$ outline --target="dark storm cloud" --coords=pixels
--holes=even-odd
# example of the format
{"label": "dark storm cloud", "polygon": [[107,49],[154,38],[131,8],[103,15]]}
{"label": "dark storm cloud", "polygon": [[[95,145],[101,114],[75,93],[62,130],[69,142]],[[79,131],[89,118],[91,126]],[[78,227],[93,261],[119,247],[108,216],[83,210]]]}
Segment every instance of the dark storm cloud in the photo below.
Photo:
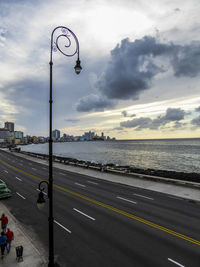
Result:
{"label": "dark storm cloud", "polygon": [[156,55],[163,53],[166,49],[166,45],[156,45],[156,39],[151,37],[145,37],[142,39],[131,42],[127,39],[122,40],[121,44],[111,51],[111,58],[109,64],[105,73],[97,83],[97,87],[98,87],[101,93],[110,99],[138,99],[140,92],[147,89],[151,86],[151,82],[154,76],[163,71],[162,67],[157,66],[153,61],[152,54]]}
{"label": "dark storm cloud", "polygon": [[165,115],[162,118],[161,116],[162,120],[167,121],[178,121],[183,120],[185,115],[186,115],[186,112],[183,110],[179,108],[175,109],[176,108],[168,108]]}
{"label": "dark storm cloud", "polygon": [[200,127],[200,114],[198,117],[194,118],[191,122],[191,124],[197,127]]}
{"label": "dark storm cloud", "polygon": [[108,99],[102,96],[100,96],[92,94],[92,95],[87,96],[80,99],[78,104],[77,105],[77,111],[86,112],[87,112],[91,110],[99,111],[103,111],[105,107],[106,108],[112,108],[114,103]]}
{"label": "dark storm cloud", "polygon": [[[166,71],[171,67],[174,75],[176,77],[186,76],[192,78],[198,75],[200,71],[200,41],[193,42],[188,45],[176,45],[172,43],[163,43],[154,37],[146,36],[141,39],[131,42],[128,38],[121,41],[111,52],[110,60],[105,71],[99,79],[96,84],[99,94],[103,96],[104,103],[103,107],[107,108],[111,106],[106,104],[106,99],[113,100],[120,100],[139,99],[141,92],[149,89],[152,85],[153,79],[159,74]],[[92,105],[92,98],[90,98],[90,105],[84,108],[81,104],[81,108],[77,107],[77,110],[84,111],[97,110],[94,103]]]}
{"label": "dark storm cloud", "polygon": [[130,128],[136,128],[141,130],[142,129],[146,128],[150,128],[150,127],[152,123],[152,119],[145,117],[141,117],[143,118],[138,118],[131,120],[129,120],[125,122],[121,122],[120,125],[121,127]]}
{"label": "dark storm cloud", "polygon": [[102,78],[98,81],[97,85],[101,93],[111,99],[138,99],[140,93],[145,90],[149,89],[152,83],[153,78],[158,74],[165,71],[165,69],[157,64],[155,59],[162,56],[164,60],[168,60],[174,71],[174,75],[177,77],[183,76],[194,77],[200,72],[200,42],[196,42],[183,46],[170,43],[165,44],[160,42],[154,37],[147,36],[139,40],[132,42],[128,39],[122,40],[121,44],[116,46],[116,48],[111,51],[111,59],[107,69]]}
{"label": "dark storm cloud", "polygon": [[174,122],[174,127],[177,128],[179,127],[179,129],[181,125],[180,121],[183,120],[186,113],[183,109],[182,111],[179,107],[178,109],[168,108],[166,111],[165,115],[161,116],[159,116],[155,119],[153,119],[146,117],[137,118],[132,120],[129,120],[125,122],[121,122],[120,125],[121,127],[130,128],[135,128],[135,130],[141,130],[146,128],[147,129],[155,130],[162,126],[163,126],[171,122]]}
{"label": "dark storm cloud", "polygon": [[174,70],[174,75],[177,77],[183,76],[192,77],[190,78],[195,77],[199,74],[200,70],[200,43],[198,42],[194,42],[189,45],[181,46],[177,46],[177,52],[174,54],[171,62]]}

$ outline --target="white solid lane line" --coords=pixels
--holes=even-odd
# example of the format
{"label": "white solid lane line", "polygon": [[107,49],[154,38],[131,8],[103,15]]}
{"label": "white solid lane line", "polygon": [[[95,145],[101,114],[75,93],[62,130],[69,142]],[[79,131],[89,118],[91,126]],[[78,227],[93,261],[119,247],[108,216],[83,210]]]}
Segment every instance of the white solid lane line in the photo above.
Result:
{"label": "white solid lane line", "polygon": [[185,266],[175,261],[170,258],[168,258],[168,260],[177,265],[181,267],[185,267]]}
{"label": "white solid lane line", "polygon": [[75,184],[82,187],[87,187],[85,185],[78,183],[75,182]]}
{"label": "white solid lane line", "polygon": [[26,198],[17,192],[15,193],[20,196],[22,199],[26,199]]}
{"label": "white solid lane line", "polygon": [[[47,193],[43,191],[42,191],[44,195],[47,195]],[[35,189],[40,192],[42,192],[38,189]]]}
{"label": "white solid lane line", "polygon": [[23,180],[17,177],[15,177],[17,180],[21,181]]}
{"label": "white solid lane line", "polygon": [[3,183],[5,183],[1,178],[0,181]]}
{"label": "white solid lane line", "polygon": [[86,214],[75,208],[72,209],[79,213],[87,217],[92,220],[94,220],[96,219]]}
{"label": "white solid lane line", "polygon": [[137,202],[127,199],[117,196],[117,198],[131,203],[136,204],[137,204]]}
{"label": "white solid lane line", "polygon": [[54,221],[55,223],[61,227],[66,231],[70,233],[71,233],[71,231],[58,222],[55,220]]}
{"label": "white solid lane line", "polygon": [[152,198],[148,197],[138,194],[134,193],[133,195],[145,198],[151,200],[155,200]]}
{"label": "white solid lane line", "polygon": [[6,171],[5,169],[4,172],[8,173],[7,169]]}
{"label": "white solid lane line", "polygon": [[91,181],[86,181],[91,184],[98,185],[98,183]]}

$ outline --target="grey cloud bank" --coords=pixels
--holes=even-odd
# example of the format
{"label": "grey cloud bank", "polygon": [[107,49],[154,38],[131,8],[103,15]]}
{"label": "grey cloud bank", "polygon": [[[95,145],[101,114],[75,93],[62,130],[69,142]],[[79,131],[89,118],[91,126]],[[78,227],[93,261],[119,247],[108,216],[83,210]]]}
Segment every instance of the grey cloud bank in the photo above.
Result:
{"label": "grey cloud bank", "polygon": [[184,119],[184,118],[187,113],[183,110],[179,108],[178,109],[168,108],[163,116],[159,116],[155,119],[153,119],[146,117],[136,118],[132,120],[124,121],[126,122],[121,122],[120,125],[121,127],[130,128],[135,128],[135,130],[141,130],[146,128],[147,129],[156,130],[161,126],[163,126],[171,122],[175,122],[174,127],[176,128],[180,128],[182,124],[179,122]]}
{"label": "grey cloud bank", "polygon": [[98,95],[91,94],[91,95],[81,98],[77,106],[77,111],[83,112],[87,112],[91,110],[99,111],[103,111],[105,107],[109,107],[109,108],[113,107],[114,103],[108,99],[102,96],[98,96]]}
{"label": "grey cloud bank", "polygon": [[[137,100],[143,91],[151,88],[153,80],[157,75],[166,72],[171,68],[175,77],[188,77],[192,78],[197,76],[200,71],[200,41],[193,42],[187,45],[176,45],[172,43],[163,43],[157,38],[149,36],[146,36],[141,39],[131,42],[128,38],[121,41],[111,52],[110,60],[105,71],[99,79],[96,84],[98,90],[99,96],[90,95],[80,99],[76,109],[79,111],[88,111],[92,110],[96,111],[100,108],[102,109],[114,107],[118,100],[131,100],[129,99]],[[116,103],[111,104],[115,99]],[[160,63],[162,58],[162,64]]]}
{"label": "grey cloud bank", "polygon": [[198,127],[200,127],[200,116],[199,116],[195,118],[191,121],[191,123],[192,125]]}

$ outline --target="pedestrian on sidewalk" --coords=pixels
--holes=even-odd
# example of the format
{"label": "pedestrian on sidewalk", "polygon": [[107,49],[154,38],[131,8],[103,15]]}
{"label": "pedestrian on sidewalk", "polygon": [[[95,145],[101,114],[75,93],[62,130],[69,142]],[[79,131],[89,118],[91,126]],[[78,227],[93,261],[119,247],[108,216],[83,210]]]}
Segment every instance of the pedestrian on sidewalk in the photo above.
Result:
{"label": "pedestrian on sidewalk", "polygon": [[6,244],[7,253],[9,253],[10,252],[12,240],[14,240],[14,234],[8,227],[6,234],[5,234],[7,238],[7,246]]}
{"label": "pedestrian on sidewalk", "polygon": [[4,233],[6,232],[7,224],[8,224],[8,220],[7,215],[6,217],[4,213],[3,213],[0,219],[1,221],[1,227]]}
{"label": "pedestrian on sidewalk", "polygon": [[7,240],[6,242],[7,238],[4,232],[1,232],[0,240],[1,254],[1,258],[3,259],[6,246],[7,242]]}

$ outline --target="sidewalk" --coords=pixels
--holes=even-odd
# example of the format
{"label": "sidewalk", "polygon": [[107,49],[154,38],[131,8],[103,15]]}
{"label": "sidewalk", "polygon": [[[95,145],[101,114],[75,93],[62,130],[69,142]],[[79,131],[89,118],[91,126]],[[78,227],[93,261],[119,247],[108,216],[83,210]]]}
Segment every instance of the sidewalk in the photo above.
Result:
{"label": "sidewalk", "polygon": [[[10,228],[10,230],[14,232],[14,239],[12,243],[11,249],[8,255],[6,251],[5,252],[4,260],[0,258],[0,266],[3,267],[18,267],[16,266],[23,267],[46,267],[47,265],[46,259],[44,257],[39,251],[33,244],[31,239],[27,236],[17,220],[16,220],[3,203],[0,200],[0,216],[3,212],[8,218],[8,228]],[[16,247],[22,245],[23,247],[23,261],[17,262],[16,257]]]}

